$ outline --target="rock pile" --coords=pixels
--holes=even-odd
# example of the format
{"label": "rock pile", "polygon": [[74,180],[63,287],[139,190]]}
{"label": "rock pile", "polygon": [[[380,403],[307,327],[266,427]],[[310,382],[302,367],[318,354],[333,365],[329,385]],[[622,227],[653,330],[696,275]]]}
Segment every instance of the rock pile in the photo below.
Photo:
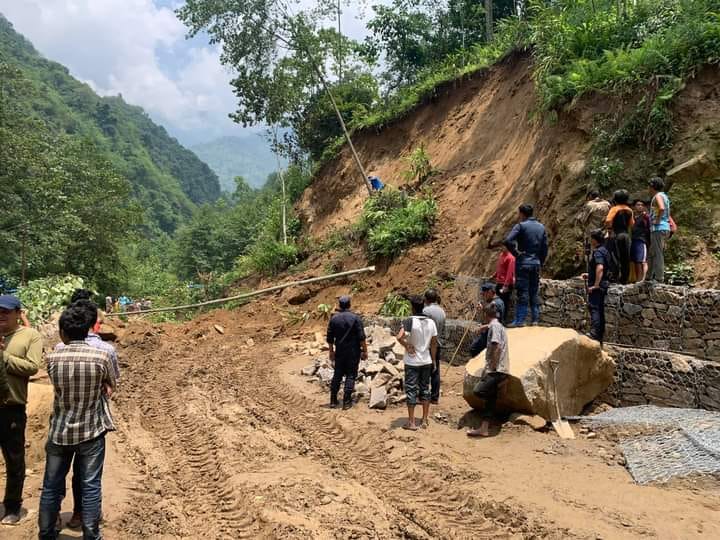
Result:
{"label": "rock pile", "polygon": [[[368,359],[361,361],[355,387],[354,398],[358,401],[367,400],[369,408],[384,409],[389,405],[404,402],[406,397],[403,392],[404,370],[403,356],[405,351],[392,334],[390,328],[373,325],[365,328],[368,345]],[[310,382],[317,382],[328,387],[335,373],[326,354],[320,355],[329,349],[321,333],[316,333],[314,342],[305,343],[305,352],[311,356],[316,356],[315,361],[300,370],[301,375],[308,377]]]}

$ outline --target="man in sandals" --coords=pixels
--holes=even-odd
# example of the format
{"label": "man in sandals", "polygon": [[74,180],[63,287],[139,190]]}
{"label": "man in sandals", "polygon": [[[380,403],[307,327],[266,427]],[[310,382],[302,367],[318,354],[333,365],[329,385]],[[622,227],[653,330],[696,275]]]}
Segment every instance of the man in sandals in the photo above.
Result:
{"label": "man in sandals", "polygon": [[438,348],[438,331],[434,321],[423,314],[424,307],[424,299],[418,295],[410,298],[413,316],[404,320],[397,338],[398,342],[405,348],[404,362],[405,370],[405,392],[407,397],[408,421],[402,428],[412,430],[418,429],[415,419],[415,408],[419,400],[422,406],[422,427],[427,429],[431,395],[431,378],[433,366],[437,362]]}
{"label": "man in sandals", "polygon": [[474,394],[485,401],[485,407],[483,413],[483,420],[479,428],[467,431],[467,435],[471,437],[488,437],[490,421],[494,416],[499,385],[508,378],[509,370],[508,342],[506,330],[498,319],[497,306],[491,303],[483,307],[483,320],[488,327],[485,369],[481,378],[473,390]]}

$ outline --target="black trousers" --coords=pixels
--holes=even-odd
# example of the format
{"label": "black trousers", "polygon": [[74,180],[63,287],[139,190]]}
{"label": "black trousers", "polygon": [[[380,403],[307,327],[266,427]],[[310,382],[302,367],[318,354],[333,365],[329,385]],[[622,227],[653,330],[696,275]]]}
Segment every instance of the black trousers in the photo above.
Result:
{"label": "black trousers", "polygon": [[609,249],[612,250],[618,262],[618,267],[619,274],[617,277],[619,284],[626,284],[629,282],[630,274],[631,239],[630,235],[626,233],[619,233],[611,238]]}
{"label": "black trousers", "polygon": [[588,307],[589,309],[591,322],[590,337],[602,343],[604,342],[605,326],[605,303],[606,291],[603,289],[595,289],[588,295]]}
{"label": "black trousers", "polygon": [[358,374],[359,364],[359,356],[357,357],[336,357],[333,377],[330,384],[331,396],[331,401],[337,401],[338,394],[343,378],[345,379],[343,399],[346,403],[351,401],[356,379]]}
{"label": "black trousers", "polygon": [[24,405],[11,405],[0,408],[0,445],[5,462],[6,470],[6,480],[5,493],[3,501],[6,513],[19,513],[22,503],[22,495],[25,478],[25,449],[26,409]]}
{"label": "black trousers", "polygon": [[431,377],[431,402],[438,402],[440,397],[440,387],[441,383],[440,368],[440,347],[438,347],[437,358],[437,362],[433,362]]}
{"label": "black trousers", "polygon": [[498,388],[501,383],[507,379],[508,374],[499,372],[491,372],[485,374],[475,386],[473,392],[477,397],[485,401],[485,407],[482,414],[484,418],[490,418],[494,417],[498,392]]}

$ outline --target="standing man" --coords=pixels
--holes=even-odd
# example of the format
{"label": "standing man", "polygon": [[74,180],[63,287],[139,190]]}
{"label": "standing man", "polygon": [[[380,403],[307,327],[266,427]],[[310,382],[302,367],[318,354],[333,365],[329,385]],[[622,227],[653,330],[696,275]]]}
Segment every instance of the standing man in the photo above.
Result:
{"label": "standing man", "polygon": [[510,306],[512,293],[515,282],[515,268],[516,262],[515,257],[510,251],[507,246],[503,245],[501,253],[497,263],[496,271],[494,277],[496,284],[496,291],[503,303],[503,315],[500,320],[504,325],[506,322],[506,316]]}
{"label": "standing man", "polygon": [[440,365],[442,346],[442,338],[444,334],[446,314],[442,307],[439,305],[440,299],[439,295],[436,289],[430,289],[425,292],[424,298],[425,304],[422,314],[433,320],[436,326],[438,337],[437,355],[433,364],[433,369],[431,375],[431,396],[430,400],[432,404],[439,404],[440,388],[441,383],[440,376]]}
{"label": "standing man", "polygon": [[533,217],[534,209],[530,204],[525,204],[519,207],[519,223],[515,225],[505,240],[504,244],[516,258],[516,274],[515,278],[517,293],[517,306],[515,319],[510,326],[515,327],[524,326],[527,315],[530,307],[532,325],[538,325],[540,316],[539,293],[540,273],[547,257],[548,247],[545,227]]}
{"label": "standing man", "polygon": [[614,193],[613,200],[614,204],[607,216],[604,224],[610,235],[611,241],[608,251],[612,250],[618,262],[619,270],[619,276],[612,276],[622,284],[628,284],[630,276],[630,266],[631,236],[634,223],[634,211],[628,206],[629,200],[629,193],[625,190],[618,190]]}
{"label": "standing man", "polygon": [[53,540],[57,538],[56,524],[62,499],[65,494],[65,480],[74,458],[76,462],[75,473],[80,475],[83,540],[98,540],[102,538],[99,526],[102,496],[102,476],[105,454],[105,433],[115,430],[107,400],[103,398],[104,393],[111,395],[115,387],[115,381],[109,353],[85,344],[89,328],[92,324],[92,316],[83,305],[72,305],[63,312],[59,320],[60,335],[65,346],[62,350],[51,353],[47,359],[48,373],[55,390],[54,402],[46,450],[46,466],[40,503],[39,518],[40,540]]}
{"label": "standing man", "polygon": [[419,426],[415,423],[415,410],[418,400],[422,406],[422,421],[421,426],[426,429],[429,425],[429,413],[431,393],[430,382],[432,371],[432,367],[436,360],[438,352],[438,332],[434,321],[423,314],[424,306],[423,298],[413,295],[410,299],[413,316],[403,321],[397,340],[407,350],[404,356],[405,374],[405,392],[407,397],[408,421],[402,428],[410,430],[417,430]]}
{"label": "standing man", "polygon": [[598,229],[602,229],[611,207],[610,202],[601,198],[598,189],[592,188],[587,191],[586,202],[582,209],[576,217],[576,221],[582,232],[585,262],[588,262],[591,251],[590,240],[590,236],[592,232]]}
{"label": "standing man", "polygon": [[494,418],[499,385],[508,378],[509,370],[509,364],[508,343],[506,330],[498,320],[496,306],[488,303],[483,309],[483,319],[488,328],[486,356],[486,364],[480,380],[473,390],[474,395],[485,401],[485,407],[483,411],[483,420],[479,428],[466,432],[469,437],[488,437],[490,420]]}
{"label": "standing man", "polygon": [[[500,321],[504,320],[506,311],[506,305],[501,297],[496,296],[496,287],[491,283],[486,283],[481,286],[482,301],[479,304],[479,312],[482,314],[484,310],[484,306],[491,305],[495,307],[497,315],[496,318]],[[470,352],[473,358],[478,355],[487,348],[488,329],[487,325],[482,325],[480,334],[472,343],[470,347]]]}
{"label": "standing man", "polygon": [[25,444],[26,410],[29,377],[37,373],[42,359],[42,338],[37,331],[20,324],[22,302],[14,296],[4,294],[0,299],[0,352],[7,381],[9,393],[5,400],[0,402],[0,445],[6,466],[6,480],[5,493],[3,502],[5,513],[0,523],[7,525],[15,525],[20,521],[25,472]]}
{"label": "standing man", "polygon": [[[99,318],[99,310],[96,304],[87,299],[85,295],[79,294],[77,290],[73,297],[81,298],[72,303],[72,306],[79,307],[85,310],[88,317],[88,334],[84,341],[88,345],[94,348],[107,352],[109,356],[116,384],[119,382],[120,376],[117,353],[113,345],[102,340],[99,335],[92,330],[98,324]],[[82,489],[81,485],[82,473],[79,469],[79,461],[75,459],[73,465],[72,487],[74,508],[72,516],[67,525],[70,529],[80,529],[82,526]],[[62,351],[65,347],[65,343],[61,342],[54,348],[55,352]]]}
{"label": "standing man", "polygon": [[649,188],[652,196],[651,205],[651,240],[649,258],[649,269],[647,279],[650,281],[656,281],[662,283],[664,280],[664,252],[667,240],[671,234],[670,215],[670,199],[664,191],[664,183],[662,179],[658,177],[654,177],[649,182]]}
{"label": "standing man", "polygon": [[344,376],[345,382],[343,398],[343,410],[351,409],[352,405],[352,396],[358,372],[360,359],[367,360],[367,344],[363,325],[359,316],[350,311],[351,301],[350,296],[340,296],[339,301],[339,311],[332,316],[329,322],[327,332],[327,342],[329,346],[329,358],[334,371],[330,387],[330,408],[338,408],[338,393]]}
{"label": "standing man", "polygon": [[609,283],[607,276],[610,254],[604,245],[605,241],[603,230],[596,230],[591,235],[592,254],[588,266],[588,272],[582,276],[586,282],[588,295],[588,305],[591,321],[591,328],[589,337],[603,344],[605,331],[605,299]]}

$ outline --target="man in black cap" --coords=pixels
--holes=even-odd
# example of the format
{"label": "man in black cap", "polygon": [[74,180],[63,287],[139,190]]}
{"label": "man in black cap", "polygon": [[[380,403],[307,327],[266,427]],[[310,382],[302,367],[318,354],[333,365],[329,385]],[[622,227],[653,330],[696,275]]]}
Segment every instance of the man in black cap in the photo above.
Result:
{"label": "man in black cap", "polygon": [[[482,301],[479,303],[478,312],[483,314],[484,306],[491,304],[496,308],[497,315],[497,319],[502,322],[505,317],[505,306],[504,302],[500,297],[496,296],[496,285],[492,283],[488,282],[481,286]],[[479,336],[473,342],[470,347],[471,355],[474,357],[481,353],[487,347],[487,329],[483,327]]]}
{"label": "man in black cap", "polygon": [[25,477],[25,444],[26,410],[29,377],[38,372],[42,358],[42,338],[38,332],[21,324],[21,301],[12,295],[2,295],[0,299],[0,354],[6,376],[9,393],[0,403],[0,444],[6,467],[6,483],[3,503],[5,512],[0,522],[5,525],[15,525],[20,521],[23,489]]}
{"label": "man in black cap", "polygon": [[343,410],[349,409],[352,405],[352,395],[358,372],[360,359],[367,360],[367,349],[366,338],[363,325],[359,316],[350,311],[351,299],[348,295],[339,298],[339,309],[332,317],[327,328],[327,340],[329,347],[329,359],[334,368],[334,373],[331,383],[331,389],[330,408],[338,408],[338,393],[344,376],[345,382],[343,398]]}

